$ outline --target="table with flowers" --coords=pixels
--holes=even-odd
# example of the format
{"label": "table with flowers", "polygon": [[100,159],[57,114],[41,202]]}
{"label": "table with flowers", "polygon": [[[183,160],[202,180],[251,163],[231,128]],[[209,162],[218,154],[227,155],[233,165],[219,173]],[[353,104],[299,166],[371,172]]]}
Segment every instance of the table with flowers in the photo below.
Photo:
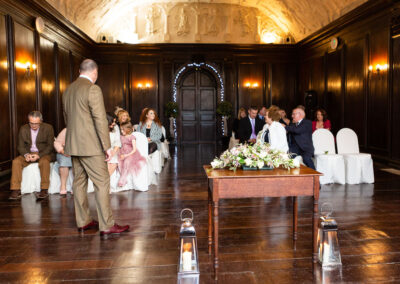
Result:
{"label": "table with flowers", "polygon": [[[218,236],[219,200],[224,199],[249,198],[278,197],[293,197],[293,238],[297,239],[297,196],[313,196],[313,215],[312,219],[313,247],[313,261],[316,262],[318,250],[317,245],[317,232],[318,228],[317,224],[319,215],[318,209],[319,191],[319,178],[322,174],[305,166],[296,164],[291,157],[284,153],[268,148],[268,144],[256,144],[251,146],[245,145],[240,145],[224,152],[220,157],[215,159],[210,165],[203,166],[208,179],[208,248],[210,256],[212,252],[212,246],[214,243],[214,265],[215,279],[218,280]],[[261,169],[269,167],[273,168],[269,170],[244,170],[240,168],[247,164],[250,167]]]}

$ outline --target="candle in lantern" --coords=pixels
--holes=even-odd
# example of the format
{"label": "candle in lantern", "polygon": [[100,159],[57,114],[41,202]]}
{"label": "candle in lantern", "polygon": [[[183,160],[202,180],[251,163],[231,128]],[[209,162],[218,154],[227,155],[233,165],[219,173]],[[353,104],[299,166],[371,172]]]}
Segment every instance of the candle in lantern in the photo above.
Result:
{"label": "candle in lantern", "polygon": [[183,257],[183,270],[186,271],[191,271],[192,269],[192,253],[189,251],[185,251],[187,252],[183,252],[182,259]]}
{"label": "candle in lantern", "polygon": [[192,269],[192,254],[191,250],[192,246],[191,243],[185,243],[183,246],[182,260],[183,266],[183,270],[186,271],[191,271]]}

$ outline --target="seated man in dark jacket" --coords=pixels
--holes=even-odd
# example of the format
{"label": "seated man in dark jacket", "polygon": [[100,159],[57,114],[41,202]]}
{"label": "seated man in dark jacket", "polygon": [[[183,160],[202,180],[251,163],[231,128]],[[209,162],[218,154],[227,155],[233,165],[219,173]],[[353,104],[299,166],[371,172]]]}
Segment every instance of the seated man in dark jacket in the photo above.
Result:
{"label": "seated man in dark jacket", "polygon": [[10,188],[12,192],[9,199],[13,200],[21,198],[21,192],[22,172],[24,168],[32,163],[38,162],[39,166],[41,178],[41,192],[37,196],[38,199],[43,199],[47,197],[48,193],[50,174],[50,162],[54,161],[55,157],[53,145],[54,141],[54,131],[51,125],[43,122],[42,114],[38,111],[31,111],[28,116],[29,123],[22,126],[19,132],[17,149],[20,155],[13,160],[12,165],[12,173],[10,185]]}
{"label": "seated man in dark jacket", "polygon": [[258,111],[257,107],[252,106],[248,111],[248,117],[242,118],[239,122],[238,133],[238,137],[240,141],[240,143],[244,143],[246,142],[251,143],[255,143],[256,141],[257,135],[259,131],[263,129],[265,122],[264,120],[259,119],[258,114],[257,116]]}
{"label": "seated man in dark jacket", "polygon": [[315,167],[312,158],[314,154],[314,149],[312,139],[312,121],[305,119],[305,111],[301,108],[295,108],[292,113],[293,123],[286,127],[287,132],[291,135],[291,142],[289,146],[289,151],[298,155],[302,156],[304,164],[310,168],[315,169]]}

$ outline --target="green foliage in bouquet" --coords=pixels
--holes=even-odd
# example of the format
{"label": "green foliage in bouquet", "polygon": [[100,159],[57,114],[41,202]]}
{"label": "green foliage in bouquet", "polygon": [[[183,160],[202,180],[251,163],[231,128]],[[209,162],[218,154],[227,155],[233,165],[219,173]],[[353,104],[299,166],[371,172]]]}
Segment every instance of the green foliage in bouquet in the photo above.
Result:
{"label": "green foliage in bouquet", "polygon": [[165,113],[167,117],[172,117],[177,118],[177,117],[179,113],[179,108],[178,103],[170,101],[165,104]]}
{"label": "green foliage in bouquet", "polygon": [[258,142],[253,145],[244,144],[240,144],[233,148],[222,153],[220,157],[214,159],[211,163],[212,169],[221,168],[229,168],[231,171],[244,166],[261,169],[261,168],[266,167],[274,168],[281,167],[289,169],[298,167],[300,166],[298,161],[291,158],[290,154],[275,149],[271,149],[269,143]]}
{"label": "green foliage in bouquet", "polygon": [[231,103],[226,101],[222,101],[224,102],[219,103],[217,107],[216,111],[218,115],[227,117],[228,119],[232,114],[233,108]]}

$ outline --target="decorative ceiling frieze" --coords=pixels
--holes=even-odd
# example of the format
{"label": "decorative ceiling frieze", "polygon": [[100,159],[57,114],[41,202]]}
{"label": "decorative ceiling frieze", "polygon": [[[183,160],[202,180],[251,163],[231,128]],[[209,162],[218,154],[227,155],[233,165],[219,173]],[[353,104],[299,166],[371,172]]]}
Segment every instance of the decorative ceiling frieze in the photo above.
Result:
{"label": "decorative ceiling frieze", "polygon": [[46,0],[70,21],[96,41],[138,43],[259,43],[293,43],[302,39],[367,1],[368,0],[338,0],[334,1],[322,0],[190,0],[176,1],[122,0]]}

